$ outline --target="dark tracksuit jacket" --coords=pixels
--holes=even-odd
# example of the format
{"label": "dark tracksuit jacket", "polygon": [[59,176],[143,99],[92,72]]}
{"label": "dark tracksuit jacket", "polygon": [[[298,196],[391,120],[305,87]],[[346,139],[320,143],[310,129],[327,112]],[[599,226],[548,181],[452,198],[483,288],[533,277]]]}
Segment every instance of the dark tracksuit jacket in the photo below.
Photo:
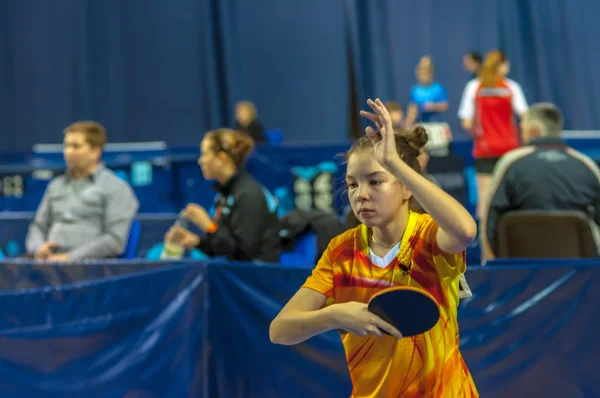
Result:
{"label": "dark tracksuit jacket", "polygon": [[489,245],[496,253],[497,235],[497,226],[500,219],[506,212],[520,210],[573,210],[585,212],[596,224],[600,226],[600,169],[596,163],[587,156],[569,147],[559,138],[548,138],[535,139],[528,146],[511,151],[503,156],[495,167],[490,190],[491,199],[485,227],[485,231]]}
{"label": "dark tracksuit jacket", "polygon": [[278,263],[280,259],[281,249],[281,241],[279,236],[280,222],[276,213],[276,200],[264,187],[247,172],[242,170],[237,173],[224,185],[217,184],[215,188],[218,192],[215,201],[215,213],[213,217],[218,227],[214,233],[208,233],[202,237],[198,249],[210,256],[226,256],[229,260],[240,261],[258,261]]}

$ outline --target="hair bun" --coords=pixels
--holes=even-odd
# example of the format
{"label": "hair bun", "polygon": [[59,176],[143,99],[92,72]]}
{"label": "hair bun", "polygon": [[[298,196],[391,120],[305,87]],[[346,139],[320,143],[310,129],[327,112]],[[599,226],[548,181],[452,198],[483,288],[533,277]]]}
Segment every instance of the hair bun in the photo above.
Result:
{"label": "hair bun", "polygon": [[417,126],[410,130],[406,136],[407,141],[409,145],[417,151],[420,151],[427,143],[429,138],[425,128],[422,126]]}
{"label": "hair bun", "polygon": [[244,163],[252,152],[254,148],[254,140],[250,135],[243,131],[237,130],[233,137],[233,146],[231,152],[237,156],[241,159],[241,163]]}
{"label": "hair bun", "polygon": [[216,130],[207,132],[205,137],[213,140],[215,144],[215,150],[225,152],[232,160],[237,168],[243,165],[251,154],[254,148],[254,140],[246,132],[227,128],[221,128]]}

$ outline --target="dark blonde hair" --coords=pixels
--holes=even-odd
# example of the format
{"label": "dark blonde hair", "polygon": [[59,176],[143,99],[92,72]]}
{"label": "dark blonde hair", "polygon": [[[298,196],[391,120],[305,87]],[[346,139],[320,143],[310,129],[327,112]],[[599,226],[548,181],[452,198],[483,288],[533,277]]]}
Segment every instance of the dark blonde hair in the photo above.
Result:
{"label": "dark blonde hair", "polygon": [[[428,136],[424,127],[420,126],[416,126],[411,130],[401,130],[395,132],[395,143],[396,149],[401,159],[414,170],[421,173],[422,171],[418,158],[422,148],[425,146],[428,141]],[[347,161],[352,154],[369,151],[373,151],[373,141],[365,135],[356,142],[344,156]]]}
{"label": "dark blonde hair", "polygon": [[243,166],[254,148],[254,140],[245,132],[226,128],[222,128],[212,131],[210,131],[205,134],[205,139],[211,140],[211,147],[216,153],[223,152],[231,159],[237,168]]}
{"label": "dark blonde hair", "polygon": [[494,50],[489,52],[486,56],[482,67],[480,73],[480,78],[481,86],[485,88],[492,88],[497,86],[502,77],[500,73],[500,68],[506,60],[505,54],[501,51],[497,50]]}
{"label": "dark blonde hair", "polygon": [[72,124],[65,128],[64,133],[65,136],[70,133],[82,133],[85,137],[86,142],[93,148],[98,148],[103,149],[106,143],[107,139],[107,135],[105,130],[103,126],[97,122],[91,121],[79,121]]}

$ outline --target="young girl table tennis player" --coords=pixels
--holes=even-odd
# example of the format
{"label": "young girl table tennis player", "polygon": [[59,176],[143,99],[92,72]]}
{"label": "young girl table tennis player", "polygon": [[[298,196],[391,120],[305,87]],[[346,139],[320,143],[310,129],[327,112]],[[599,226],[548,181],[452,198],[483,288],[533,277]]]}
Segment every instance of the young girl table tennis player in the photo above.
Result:
{"label": "young girl table tennis player", "polygon": [[[377,129],[367,128],[367,136],[358,141],[347,154],[347,173],[348,195],[353,210],[362,224],[333,239],[311,275],[271,324],[270,335],[272,343],[293,345],[330,330],[341,329],[348,332],[342,338],[353,386],[352,397],[437,397],[451,398],[479,396],[459,349],[457,310],[459,299],[459,280],[466,267],[464,250],[476,237],[476,224],[468,211],[449,195],[421,175],[417,158],[420,149],[427,141],[427,135],[421,126],[410,132],[394,133],[388,111],[378,98],[367,102],[374,113],[361,111],[361,115],[374,122]],[[440,307],[440,320],[431,330],[417,336],[402,338],[399,331],[367,309],[368,300],[378,291],[395,285],[410,285],[424,289],[434,296]],[[410,212],[409,202],[414,195],[428,214]]]}

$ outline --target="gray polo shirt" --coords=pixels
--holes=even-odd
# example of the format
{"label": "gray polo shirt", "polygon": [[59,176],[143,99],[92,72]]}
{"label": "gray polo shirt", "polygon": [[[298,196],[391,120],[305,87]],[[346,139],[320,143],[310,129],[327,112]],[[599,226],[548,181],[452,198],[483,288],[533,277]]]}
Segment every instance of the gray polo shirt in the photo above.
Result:
{"label": "gray polo shirt", "polygon": [[117,257],[123,253],[128,239],[131,223],[139,207],[138,201],[130,186],[103,165],[99,165],[93,173],[80,179],[75,179],[67,173],[52,180],[49,184],[36,213],[35,218],[29,228],[26,244],[28,253],[32,254],[47,241],[52,241],[57,243],[59,253],[67,253],[73,261],[88,258],[98,258]]}

